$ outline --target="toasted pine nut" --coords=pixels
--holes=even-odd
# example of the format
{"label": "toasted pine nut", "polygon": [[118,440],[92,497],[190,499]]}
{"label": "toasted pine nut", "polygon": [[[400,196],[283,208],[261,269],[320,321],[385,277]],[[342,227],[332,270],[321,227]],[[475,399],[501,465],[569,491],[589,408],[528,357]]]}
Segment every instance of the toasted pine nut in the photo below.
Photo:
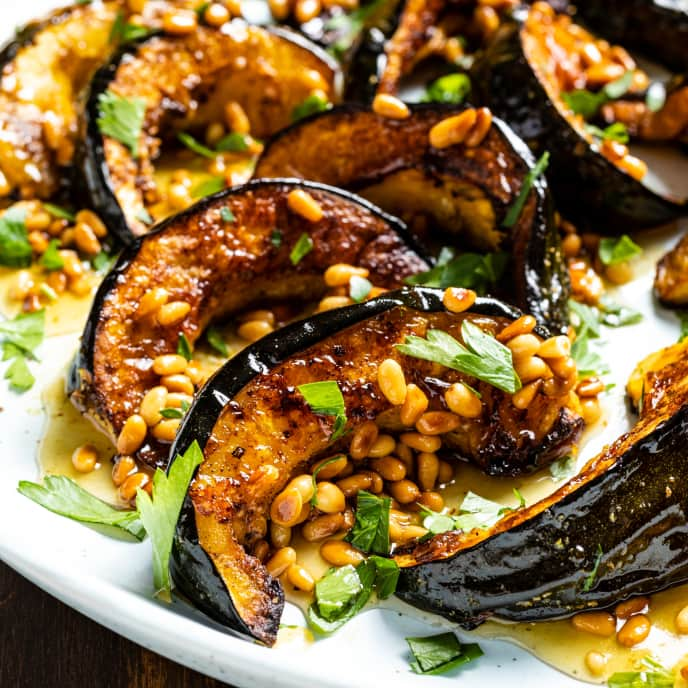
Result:
{"label": "toasted pine nut", "polygon": [[168,302],[169,294],[167,290],[161,287],[157,287],[145,293],[140,299],[137,311],[138,316],[143,317],[157,311],[162,306]]}
{"label": "toasted pine nut", "polygon": [[356,496],[360,490],[367,490],[371,487],[372,481],[372,477],[368,474],[357,473],[345,478],[341,479],[336,483],[339,488],[347,498]]}
{"label": "toasted pine nut", "polygon": [[92,280],[86,275],[81,275],[83,276],[69,279],[69,291],[77,296],[84,296],[90,293],[92,286]]}
{"label": "toasted pine nut", "polygon": [[622,65],[611,63],[603,63],[591,65],[586,71],[586,86],[591,87],[603,86],[623,76],[626,71]]}
{"label": "toasted pine nut", "polygon": [[576,379],[577,378],[573,377],[566,379],[555,377],[551,377],[543,381],[542,388],[543,394],[548,397],[561,397],[567,395],[575,387]]}
{"label": "toasted pine nut", "polygon": [[89,255],[97,255],[101,250],[101,244],[90,226],[83,223],[77,223],[74,230],[74,240],[79,250]]}
{"label": "toasted pine nut", "polygon": [[396,445],[396,443],[393,437],[389,435],[379,435],[374,442],[373,442],[368,451],[367,456],[371,458],[383,457],[393,452]]}
{"label": "toasted pine nut", "polygon": [[550,359],[546,362],[554,374],[554,375],[560,378],[567,379],[576,376],[577,369],[574,359],[570,357],[564,357],[566,358],[554,359]]}
{"label": "toasted pine nut", "polygon": [[240,325],[237,331],[238,335],[243,339],[250,342],[254,342],[273,331],[273,327],[269,322],[262,320],[252,320],[244,323]]}
{"label": "toasted pine nut", "polygon": [[162,386],[166,387],[169,392],[180,392],[191,396],[194,392],[194,387],[189,378],[183,374],[175,374],[173,375],[168,375],[161,377],[160,382]]}
{"label": "toasted pine nut", "polygon": [[371,466],[384,480],[392,482],[399,481],[406,477],[406,467],[403,461],[391,455],[380,457],[371,461]]}
{"label": "toasted pine nut", "polygon": [[269,9],[273,17],[278,21],[285,21],[291,12],[292,1],[290,0],[268,0]]}
{"label": "toasted pine nut", "polygon": [[404,372],[400,364],[395,359],[387,358],[380,365],[378,369],[377,380],[381,390],[384,395],[390,403],[396,406],[401,406],[405,400],[406,394],[406,385]]}
{"label": "toasted pine nut", "polygon": [[196,360],[192,360],[188,362],[185,372],[194,385],[199,385],[203,383],[206,378],[206,374],[201,366]]}
{"label": "toasted pine nut", "polygon": [[13,300],[18,301],[22,301],[30,294],[31,289],[36,285],[30,272],[26,270],[22,270],[17,273],[15,284],[10,288],[10,295]]}
{"label": "toasted pine nut", "polygon": [[466,311],[473,305],[477,297],[476,293],[472,290],[459,287],[451,287],[446,289],[443,294],[443,304],[450,312],[459,313]]}
{"label": "toasted pine nut", "polygon": [[276,578],[286,571],[289,567],[295,563],[296,559],[296,551],[290,547],[284,547],[276,551],[266,564],[266,567],[271,576]]}
{"label": "toasted pine nut", "polygon": [[244,109],[238,102],[230,101],[225,105],[224,114],[225,123],[230,131],[242,134],[249,134],[251,126],[249,119]]}
{"label": "toasted pine nut", "polygon": [[150,480],[149,476],[145,473],[141,472],[137,472],[127,477],[119,488],[119,495],[122,500],[126,502],[132,502],[136,496],[138,488],[143,488]]}
{"label": "toasted pine nut", "polygon": [[675,625],[676,631],[680,634],[688,634],[688,605],[686,605],[678,612],[675,618]]}
{"label": "toasted pine nut", "polygon": [[174,210],[184,210],[193,203],[192,198],[188,187],[181,183],[173,183],[168,187],[167,196],[167,202]]}
{"label": "toasted pine nut", "polygon": [[346,507],[346,502],[344,494],[338,486],[330,482],[324,481],[317,484],[316,499],[316,505],[319,510],[327,514],[343,512]]}
{"label": "toasted pine nut", "polygon": [[369,491],[374,494],[381,494],[384,488],[384,483],[383,479],[380,474],[372,470],[364,470],[359,473],[361,475],[368,475],[371,479],[371,485]]}
{"label": "toasted pine nut", "polygon": [[64,272],[58,271],[52,271],[48,273],[46,279],[46,283],[58,294],[64,293],[66,289],[67,285],[67,278]]}
{"label": "toasted pine nut", "polygon": [[290,210],[311,222],[318,222],[323,218],[324,214],[322,207],[314,197],[309,193],[301,189],[294,189],[288,195],[287,200],[287,204]]}
{"label": "toasted pine nut", "polygon": [[473,17],[475,23],[478,27],[483,35],[484,40],[489,39],[499,27],[500,23],[500,19],[495,9],[491,7],[483,5],[480,5],[475,8]]}
{"label": "toasted pine nut", "polygon": [[300,493],[303,503],[307,502],[312,498],[315,491],[314,489],[312,475],[308,474],[302,474],[293,478],[288,484],[287,488],[296,488]]}
{"label": "toasted pine nut", "polygon": [[165,400],[164,408],[181,408],[185,405],[190,406],[193,401],[193,396],[182,392],[169,392]]}
{"label": "toasted pine nut", "polygon": [[444,499],[440,493],[432,491],[422,492],[418,500],[418,503],[435,512],[441,512],[444,507]]}
{"label": "toasted pine nut", "polygon": [[305,23],[319,15],[322,9],[321,0],[296,0],[294,11],[295,19],[301,24]]}
{"label": "toasted pine nut", "polygon": [[451,385],[446,391],[444,397],[448,407],[453,413],[464,418],[479,418],[482,414],[482,402],[465,384],[458,382]]}
{"label": "toasted pine nut", "polygon": [[617,161],[615,165],[635,179],[640,180],[644,178],[648,170],[647,164],[643,160],[631,155],[626,155],[621,159]]}
{"label": "toasted pine nut", "polygon": [[317,312],[322,312],[351,305],[353,302],[348,296],[330,296],[322,299],[318,305]]}
{"label": "toasted pine nut", "polygon": [[344,263],[337,263],[327,268],[324,274],[325,284],[329,287],[347,286],[353,276],[365,278],[369,276],[369,269],[358,267]]}
{"label": "toasted pine nut", "polygon": [[220,3],[213,2],[204,10],[203,17],[204,21],[209,25],[213,27],[218,27],[230,20],[230,13],[224,5]]}
{"label": "toasted pine nut", "polygon": [[400,441],[417,451],[426,452],[436,452],[441,448],[442,444],[441,438],[434,436],[427,435],[419,433],[404,433],[400,435]]}
{"label": "toasted pine nut", "polygon": [[562,251],[565,257],[575,257],[580,253],[582,246],[582,242],[580,236],[576,232],[563,237],[561,244]]}
{"label": "toasted pine nut", "polygon": [[439,435],[454,431],[459,427],[461,420],[458,416],[453,413],[441,411],[430,411],[423,414],[416,424],[416,429],[421,433],[425,435]]}
{"label": "toasted pine nut", "polygon": [[537,353],[542,358],[546,359],[566,357],[570,355],[571,347],[571,341],[564,335],[558,335],[550,338],[542,342]]}
{"label": "toasted pine nut", "polygon": [[271,520],[270,525],[270,539],[274,547],[278,549],[288,546],[290,544],[292,536],[292,529],[289,527],[282,526]]}
{"label": "toasted pine nut", "polygon": [[607,663],[607,657],[605,654],[595,651],[589,651],[585,657],[585,662],[588,669],[593,676],[601,676],[605,671]]}
{"label": "toasted pine nut", "polygon": [[255,310],[243,313],[237,317],[238,322],[242,323],[252,321],[263,321],[268,323],[269,325],[274,326],[276,321],[275,315],[272,311],[265,309]]}
{"label": "toasted pine nut", "polygon": [[600,418],[602,411],[599,402],[596,398],[581,399],[581,414],[586,424],[590,425],[596,422]]}
{"label": "toasted pine nut", "polygon": [[43,254],[47,250],[49,243],[48,237],[43,232],[37,231],[31,231],[28,235],[28,241],[34,253],[39,254]]}
{"label": "toasted pine nut", "polygon": [[167,419],[163,418],[159,423],[154,426],[151,430],[152,435],[157,439],[164,442],[172,442],[175,438],[182,419],[176,418],[171,418]]}
{"label": "toasted pine nut", "polygon": [[63,270],[66,275],[71,278],[76,278],[82,276],[84,273],[84,268],[76,253],[70,250],[65,250],[58,252],[63,261]]}
{"label": "toasted pine nut", "polygon": [[477,117],[474,125],[469,132],[464,141],[464,144],[468,147],[475,147],[481,144],[489,132],[492,122],[492,116],[491,112],[488,108],[482,107],[477,110]]}
{"label": "toasted pine nut", "polygon": [[628,261],[623,261],[618,263],[604,267],[604,274],[608,281],[618,285],[625,284],[633,278],[633,269]]}
{"label": "toasted pine nut", "polygon": [[347,459],[345,455],[340,455],[337,457],[328,457],[319,461],[312,466],[312,473],[317,473],[316,480],[328,480],[338,475],[343,471],[347,464]]}
{"label": "toasted pine nut", "polygon": [[410,480],[404,479],[391,483],[389,486],[390,495],[401,504],[409,504],[418,500],[420,493],[418,486]]}
{"label": "toasted pine nut", "polygon": [[411,383],[406,386],[406,396],[400,410],[400,419],[403,425],[408,427],[413,426],[427,409],[429,402],[427,396],[417,385]]}
{"label": "toasted pine nut", "polygon": [[385,118],[401,120],[406,119],[411,115],[410,111],[407,105],[397,97],[387,94],[378,93],[373,99],[372,108],[375,113]]}
{"label": "toasted pine nut", "polygon": [[139,414],[134,414],[125,421],[117,440],[116,447],[119,454],[132,454],[140,448],[145,439],[147,431],[147,426],[143,418]]}
{"label": "toasted pine nut", "polygon": [[52,221],[51,215],[48,212],[41,210],[35,212],[31,212],[26,215],[25,222],[26,229],[30,232],[35,231],[43,231],[48,229]]}
{"label": "toasted pine nut", "polygon": [[507,342],[518,335],[530,333],[536,325],[536,321],[534,317],[530,315],[524,315],[511,323],[495,336],[497,340],[503,343]]}
{"label": "toasted pine nut", "polygon": [[522,334],[516,336],[508,341],[506,345],[511,351],[514,359],[529,358],[534,355],[539,351],[541,344],[540,340],[534,334]]}
{"label": "toasted pine nut", "polygon": [[454,467],[448,462],[440,459],[439,466],[438,480],[441,485],[451,482],[454,478]]}
{"label": "toasted pine nut", "polygon": [[576,387],[576,392],[579,397],[595,397],[604,391],[604,384],[597,376],[592,378],[588,378],[580,382]]}
{"label": "toasted pine nut", "polygon": [[162,24],[164,32],[176,36],[188,35],[194,32],[197,27],[197,15],[195,11],[182,9],[175,9],[169,11],[164,14]]}
{"label": "toasted pine nut", "polygon": [[12,188],[4,173],[0,170],[0,197],[3,198],[9,196],[12,190]]}
{"label": "toasted pine nut", "polygon": [[343,528],[344,521],[341,511],[334,513],[328,513],[317,517],[305,523],[302,527],[301,532],[304,538],[310,542],[320,541],[333,535]]}
{"label": "toasted pine nut", "polygon": [[372,421],[365,421],[354,430],[349,449],[349,453],[352,459],[356,460],[360,460],[366,457],[379,436],[379,430],[376,424]]}
{"label": "toasted pine nut", "polygon": [[87,209],[83,209],[76,213],[75,219],[77,224],[86,224],[97,238],[101,239],[107,236],[108,232],[106,226],[96,213]]}
{"label": "toasted pine nut", "polygon": [[150,389],[145,395],[140,404],[139,413],[149,427],[156,425],[162,418],[160,410],[166,407],[166,402],[168,394],[167,388],[163,386],[157,386]]}
{"label": "toasted pine nut", "polygon": [[576,614],[571,620],[573,625],[577,630],[596,635],[606,637],[612,636],[615,632],[616,628],[615,618],[607,612],[603,611],[593,611]]}
{"label": "toasted pine nut", "polygon": [[396,544],[404,544],[425,536],[428,531],[424,527],[413,525],[399,525],[391,521],[390,522],[389,532],[391,540]]}
{"label": "toasted pine nut", "polygon": [[523,358],[517,359],[514,363],[514,367],[519,378],[524,385],[534,380],[547,377],[550,371],[546,363],[540,358],[536,356],[528,358]]}
{"label": "toasted pine nut", "polygon": [[614,612],[617,619],[626,619],[633,615],[644,611],[649,605],[650,601],[648,597],[635,597],[620,603],[616,605]]}
{"label": "toasted pine nut", "polygon": [[156,357],[153,361],[153,370],[157,375],[164,376],[179,374],[184,373],[187,367],[187,361],[183,356],[176,354],[164,354]]}
{"label": "toasted pine nut", "polygon": [[432,147],[440,149],[463,143],[471,128],[475,125],[477,118],[477,111],[472,108],[468,108],[459,114],[442,120],[433,126],[429,133],[429,140]]}
{"label": "toasted pine nut", "polygon": [[303,591],[308,592],[312,591],[315,585],[315,582],[312,575],[302,566],[293,562],[286,571],[288,581],[296,588]]}
{"label": "toasted pine nut", "polygon": [[115,486],[120,486],[128,476],[138,471],[136,463],[131,456],[122,456],[114,463],[112,471],[112,479]]}
{"label": "toasted pine nut", "polygon": [[524,410],[528,408],[542,385],[542,380],[536,380],[532,382],[522,387],[522,388],[512,395],[512,403],[517,409]]}
{"label": "toasted pine nut", "polygon": [[649,618],[644,614],[637,614],[628,619],[617,633],[617,642],[626,647],[632,647],[640,643],[646,639],[650,632],[651,628],[651,624]]}
{"label": "toasted pine nut", "polygon": [[348,543],[342,540],[326,540],[320,547],[320,554],[325,561],[334,566],[341,566],[350,565],[355,566],[363,561],[365,557],[360,551]]}
{"label": "toasted pine nut", "polygon": [[422,452],[417,455],[417,477],[420,488],[426,492],[432,490],[437,480],[439,473],[439,461],[435,453]]}
{"label": "toasted pine nut", "polygon": [[297,524],[301,515],[303,504],[303,500],[300,491],[292,485],[277,495],[271,504],[270,513],[271,520],[278,524],[286,527],[290,527]]}
{"label": "toasted pine nut", "polygon": [[88,473],[94,470],[98,461],[98,450],[92,445],[86,444],[76,448],[71,457],[72,464],[75,470],[81,473]]}
{"label": "toasted pine nut", "polygon": [[167,326],[179,323],[181,321],[187,316],[191,309],[191,305],[187,302],[183,301],[173,301],[160,306],[157,312],[157,319],[160,324],[164,326]]}

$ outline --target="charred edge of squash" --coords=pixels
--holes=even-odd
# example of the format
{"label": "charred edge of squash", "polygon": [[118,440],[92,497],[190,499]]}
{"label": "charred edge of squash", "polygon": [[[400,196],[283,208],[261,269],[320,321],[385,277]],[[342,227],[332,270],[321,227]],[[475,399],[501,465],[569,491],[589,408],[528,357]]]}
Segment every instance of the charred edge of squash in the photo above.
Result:
{"label": "charred edge of squash", "polygon": [[[534,181],[532,191],[536,196],[536,208],[534,221],[542,228],[542,236],[526,237],[512,237],[514,248],[518,245],[525,256],[522,279],[517,280],[518,296],[523,308],[552,331],[565,333],[569,327],[568,306],[570,283],[568,271],[562,256],[559,233],[554,220],[554,207],[547,180],[544,175]],[[320,119],[340,115],[353,115],[357,113],[370,113],[370,107],[361,103],[347,103],[308,116],[286,127],[269,138],[255,168],[260,172],[260,160],[269,158],[270,148],[300,128]],[[505,121],[493,116],[492,124],[516,156],[522,159],[527,169],[532,169],[535,163],[534,155],[529,147]],[[412,113],[421,113],[425,111],[446,112],[448,117],[470,106],[432,103],[416,103],[407,105]],[[380,171],[377,175],[362,178],[350,187],[354,191],[359,191],[368,186],[376,184],[389,174],[402,168],[391,167]],[[538,270],[542,271],[543,276],[538,276]],[[430,172],[437,172],[432,166]]]}
{"label": "charred edge of squash", "polygon": [[[677,218],[688,211],[687,199],[672,199],[655,192],[592,149],[591,142],[573,127],[565,115],[550,98],[523,46],[522,34],[525,15],[521,14],[512,21],[503,25],[475,70],[475,82],[481,86],[480,98],[496,115],[509,122],[510,126],[539,154],[549,149],[552,158],[547,173],[557,205],[582,225],[591,226],[590,214],[594,214],[594,230],[601,233],[616,234],[633,229],[655,226]],[[524,84],[523,88],[516,90],[504,86],[513,83]]]}
{"label": "charred edge of squash", "polygon": [[[83,174],[87,199],[93,207],[97,209],[101,218],[122,244],[126,245],[135,241],[136,237],[129,229],[127,220],[111,185],[111,178],[104,150],[104,139],[98,127],[99,110],[98,99],[101,94],[105,93],[114,79],[121,63],[128,56],[134,56],[143,45],[152,40],[162,37],[174,38],[159,30],[121,46],[110,61],[96,72],[92,80],[85,107],[83,121],[84,136],[76,154],[77,163]],[[313,53],[330,68],[335,76],[335,93],[341,92],[341,68],[335,59],[324,50],[293,30],[277,27],[261,27],[267,32],[291,42],[297,46]]]}
{"label": "charred edge of squash", "polygon": [[[170,458],[184,453],[195,440],[204,448],[225,405],[258,374],[265,373],[282,362],[328,337],[331,333],[343,330],[364,320],[398,307],[427,312],[445,311],[442,301],[443,290],[423,287],[406,287],[358,304],[315,315],[307,320],[292,324],[267,336],[243,350],[216,372],[203,387],[185,417],[170,452]],[[270,610],[270,618],[262,621],[258,628],[250,628],[235,610],[229,594],[211,559],[199,544],[192,501],[187,494],[176,530],[170,566],[173,579],[180,590],[210,617],[250,637],[265,641],[268,628],[276,632],[284,602],[281,596]],[[469,311],[485,315],[516,320],[523,312],[493,298],[479,297]],[[535,331],[544,338],[550,333],[539,325]],[[268,576],[265,581],[269,592],[273,590],[274,581]]]}
{"label": "charred edge of squash", "polygon": [[93,359],[100,311],[107,296],[116,286],[120,278],[136,258],[143,243],[164,232],[168,226],[176,224],[203,212],[219,200],[268,187],[277,188],[287,186],[325,192],[362,207],[388,224],[409,248],[431,264],[433,260],[426,256],[403,222],[397,218],[385,212],[370,202],[348,191],[320,183],[290,178],[272,178],[270,179],[254,179],[243,185],[225,189],[215,194],[203,198],[193,205],[176,215],[170,216],[157,225],[152,232],[138,237],[122,251],[116,263],[101,282],[95,296],[82,334],[80,346],[67,376],[67,393],[78,407],[83,410],[86,404],[81,401],[86,398],[94,373]]}

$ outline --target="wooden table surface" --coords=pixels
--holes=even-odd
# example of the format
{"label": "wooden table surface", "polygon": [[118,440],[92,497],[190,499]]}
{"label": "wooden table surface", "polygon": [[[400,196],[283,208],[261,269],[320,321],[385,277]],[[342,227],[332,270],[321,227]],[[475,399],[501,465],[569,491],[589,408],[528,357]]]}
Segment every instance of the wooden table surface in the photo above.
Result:
{"label": "wooden table surface", "polygon": [[224,688],[228,685],[203,676],[140,647],[92,621],[53,598],[0,562],[0,687],[5,688],[170,688]]}

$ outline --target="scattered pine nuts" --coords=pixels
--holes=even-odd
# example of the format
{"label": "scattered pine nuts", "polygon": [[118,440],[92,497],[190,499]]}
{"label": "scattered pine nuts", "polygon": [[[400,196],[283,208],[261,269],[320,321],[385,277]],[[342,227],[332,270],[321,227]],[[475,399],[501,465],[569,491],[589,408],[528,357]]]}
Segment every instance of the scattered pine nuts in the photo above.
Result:
{"label": "scattered pine nuts", "polygon": [[385,118],[401,120],[406,119],[411,115],[410,111],[408,107],[404,102],[392,95],[378,93],[374,98],[372,108],[375,113]]}
{"label": "scattered pine nuts", "polygon": [[71,461],[74,469],[80,473],[88,473],[93,471],[96,467],[99,458],[97,450],[93,445],[86,444],[79,447],[72,453]]}
{"label": "scattered pine nuts", "polygon": [[311,194],[301,189],[294,189],[288,194],[287,203],[290,210],[311,222],[319,222],[324,216],[324,212],[321,206]]}

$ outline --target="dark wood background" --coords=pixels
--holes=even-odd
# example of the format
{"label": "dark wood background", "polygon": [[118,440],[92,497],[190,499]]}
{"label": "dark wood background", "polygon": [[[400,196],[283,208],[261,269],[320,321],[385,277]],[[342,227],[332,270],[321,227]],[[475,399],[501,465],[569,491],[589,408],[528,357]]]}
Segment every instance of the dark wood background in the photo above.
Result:
{"label": "dark wood background", "polygon": [[93,686],[106,686],[110,688],[228,688],[225,684],[203,676],[140,647],[111,632],[53,598],[0,562],[0,687],[5,688],[89,688]]}

